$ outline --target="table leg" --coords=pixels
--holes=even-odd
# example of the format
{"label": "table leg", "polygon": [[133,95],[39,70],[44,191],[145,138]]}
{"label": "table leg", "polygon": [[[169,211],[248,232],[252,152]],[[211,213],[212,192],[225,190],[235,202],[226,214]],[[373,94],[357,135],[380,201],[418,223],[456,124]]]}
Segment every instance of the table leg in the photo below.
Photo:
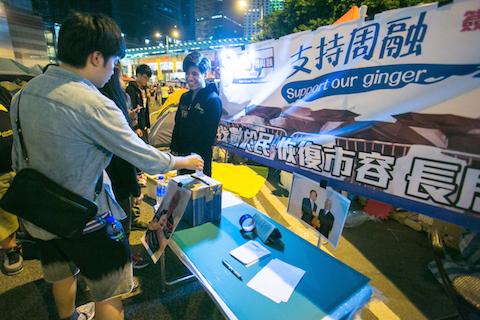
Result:
{"label": "table leg", "polygon": [[166,273],[165,258],[165,254],[161,254],[163,255],[160,258],[161,278],[161,287],[162,293],[166,293],[166,286],[171,286],[194,278],[196,277],[192,274],[185,276],[169,281],[166,280]]}

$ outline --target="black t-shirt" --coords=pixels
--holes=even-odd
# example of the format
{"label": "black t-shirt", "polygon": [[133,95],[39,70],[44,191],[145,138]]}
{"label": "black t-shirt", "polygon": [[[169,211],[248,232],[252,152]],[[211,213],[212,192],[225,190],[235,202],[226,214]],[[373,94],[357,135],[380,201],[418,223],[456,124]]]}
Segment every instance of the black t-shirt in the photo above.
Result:
{"label": "black t-shirt", "polygon": [[12,171],[11,153],[13,140],[13,133],[11,125],[9,111],[11,99],[10,93],[4,88],[0,86],[0,173],[4,173]]}

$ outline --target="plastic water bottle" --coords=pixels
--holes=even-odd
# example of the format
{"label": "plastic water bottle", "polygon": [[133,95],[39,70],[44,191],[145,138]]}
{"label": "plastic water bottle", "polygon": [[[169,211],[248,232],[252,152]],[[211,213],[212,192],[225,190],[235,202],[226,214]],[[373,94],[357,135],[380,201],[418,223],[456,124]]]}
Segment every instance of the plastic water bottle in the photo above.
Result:
{"label": "plastic water bottle", "polygon": [[156,199],[157,205],[160,205],[166,193],[166,185],[165,180],[163,175],[158,176],[158,180],[156,190]]}

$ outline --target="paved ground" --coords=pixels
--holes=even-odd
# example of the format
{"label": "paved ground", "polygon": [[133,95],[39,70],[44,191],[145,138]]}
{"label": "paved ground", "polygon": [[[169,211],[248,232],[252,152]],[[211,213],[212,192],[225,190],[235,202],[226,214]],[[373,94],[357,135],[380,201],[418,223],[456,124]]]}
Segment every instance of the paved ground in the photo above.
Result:
{"label": "paved ground", "polygon": [[[440,286],[426,268],[427,262],[431,260],[431,253],[426,234],[414,231],[394,221],[378,222],[371,221],[352,229],[346,229],[337,250],[328,246],[323,248],[342,261],[371,278],[372,284],[376,289],[375,297],[361,315],[361,319],[435,319],[454,313],[453,308]],[[158,265],[152,265],[136,274],[141,282],[141,289],[125,300],[127,319],[135,320],[160,319],[219,319],[223,318],[210,298],[196,281],[180,286],[172,287],[165,295],[160,292],[160,272]],[[23,273],[12,277],[0,275],[0,319],[35,319],[40,320],[55,319],[55,309],[49,286],[43,280],[34,244],[25,243],[25,269]],[[255,198],[245,200],[268,214],[313,243],[316,243],[315,235],[302,228],[284,212],[288,199],[284,196],[275,196],[271,193],[279,194],[275,187],[268,183]],[[185,269],[171,252],[167,252],[167,278],[186,273]],[[132,241],[134,248],[143,252],[138,240],[141,232],[132,232]],[[80,287],[77,303],[88,302],[88,293]],[[142,209],[142,219],[148,221],[152,213],[150,208],[145,205]]]}

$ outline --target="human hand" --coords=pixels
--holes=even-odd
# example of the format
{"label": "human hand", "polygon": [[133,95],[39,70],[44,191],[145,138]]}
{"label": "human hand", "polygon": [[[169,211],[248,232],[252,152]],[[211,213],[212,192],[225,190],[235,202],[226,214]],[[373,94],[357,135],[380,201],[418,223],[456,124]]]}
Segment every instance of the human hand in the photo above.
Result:
{"label": "human hand", "polygon": [[183,158],[184,162],[183,168],[191,170],[196,170],[203,171],[204,166],[204,162],[202,158],[198,155],[197,154],[193,154],[185,157],[180,157]]}
{"label": "human hand", "polygon": [[319,228],[320,226],[320,221],[318,217],[314,217],[311,222],[311,225],[316,228]]}
{"label": "human hand", "polygon": [[136,118],[138,113],[139,113],[140,109],[139,107],[135,108],[132,108],[127,110],[129,117],[133,119],[134,118]]}
{"label": "human hand", "polygon": [[133,197],[133,201],[135,205],[139,205],[143,202],[144,198],[143,192],[142,194],[141,192],[140,196],[136,197]]}
{"label": "human hand", "polygon": [[148,229],[154,231],[159,230],[163,228],[163,224],[158,220],[160,219],[154,218],[153,220],[149,222],[148,227]]}
{"label": "human hand", "polygon": [[143,131],[142,130],[138,128],[139,129],[135,129],[135,133],[140,137],[143,137]]}

